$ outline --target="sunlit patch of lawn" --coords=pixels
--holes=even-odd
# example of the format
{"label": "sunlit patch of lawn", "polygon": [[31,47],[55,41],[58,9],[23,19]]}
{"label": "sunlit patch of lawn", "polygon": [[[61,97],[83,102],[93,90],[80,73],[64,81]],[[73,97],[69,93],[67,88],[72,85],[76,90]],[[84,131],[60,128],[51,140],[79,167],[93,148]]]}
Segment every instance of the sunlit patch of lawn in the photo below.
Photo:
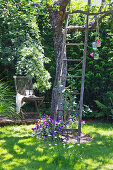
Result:
{"label": "sunlit patch of lawn", "polygon": [[58,142],[49,141],[45,141],[41,139],[33,137],[31,128],[35,125],[8,126],[0,128],[0,170],[51,170],[88,170],[97,169],[101,170],[113,169],[113,125],[104,123],[94,123],[92,124],[87,124],[82,128],[82,132],[88,135],[93,137],[92,141],[80,145],[74,144],[65,144]]}

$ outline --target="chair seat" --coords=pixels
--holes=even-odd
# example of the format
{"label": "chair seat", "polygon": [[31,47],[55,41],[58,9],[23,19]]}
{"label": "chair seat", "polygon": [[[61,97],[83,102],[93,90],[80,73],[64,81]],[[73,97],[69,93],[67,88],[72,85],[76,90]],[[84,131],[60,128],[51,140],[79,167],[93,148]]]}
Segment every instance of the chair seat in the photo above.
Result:
{"label": "chair seat", "polygon": [[44,97],[31,96],[24,96],[22,100],[22,102],[29,101],[38,101],[43,102],[44,98]]}

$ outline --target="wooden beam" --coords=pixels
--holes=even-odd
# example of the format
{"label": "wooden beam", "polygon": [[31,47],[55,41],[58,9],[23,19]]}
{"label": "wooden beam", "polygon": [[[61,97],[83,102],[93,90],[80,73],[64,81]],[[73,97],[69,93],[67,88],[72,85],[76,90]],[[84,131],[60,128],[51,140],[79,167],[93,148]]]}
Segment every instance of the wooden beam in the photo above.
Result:
{"label": "wooden beam", "polygon": [[67,11],[65,14],[65,15],[70,14],[78,13],[85,14],[90,16],[91,15],[97,15],[95,16],[102,14],[109,14],[113,12],[113,10],[105,11],[101,11],[94,13],[96,12],[91,12],[80,10],[74,10],[72,11]]}
{"label": "wooden beam", "polygon": [[[81,26],[68,26],[67,29],[68,29],[67,32],[70,33],[72,31],[78,30],[79,31],[85,31],[86,27],[85,25]],[[91,31],[91,30],[96,28],[97,24],[97,20],[95,18],[94,21],[90,22],[88,28],[89,31]],[[104,18],[109,14],[113,13],[113,9],[112,12],[108,13],[106,13],[99,17],[101,18],[98,19],[98,23],[100,23],[102,20]]]}

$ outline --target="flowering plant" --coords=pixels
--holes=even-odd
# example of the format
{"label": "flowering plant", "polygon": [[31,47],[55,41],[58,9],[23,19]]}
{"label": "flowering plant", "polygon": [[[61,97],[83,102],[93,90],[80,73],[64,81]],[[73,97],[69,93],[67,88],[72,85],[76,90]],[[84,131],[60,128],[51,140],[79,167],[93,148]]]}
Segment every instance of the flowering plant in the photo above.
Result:
{"label": "flowering plant", "polygon": [[58,123],[57,121],[56,123],[56,127],[54,131],[53,128],[53,120],[50,116],[46,115],[44,116],[36,123],[35,124],[35,128],[32,128],[32,129],[34,133],[34,135],[38,135],[40,137],[44,137],[50,139],[56,140],[60,140],[62,132],[63,125],[63,121],[61,118]]}
{"label": "flowering plant", "polygon": [[[65,142],[65,136],[63,136],[63,128],[77,128],[78,126],[78,117],[77,113],[76,115],[72,114],[74,115],[70,115],[67,121],[68,122],[65,122],[64,124],[63,119],[59,119],[58,123],[57,121],[56,124],[55,130],[53,130],[53,120],[50,116],[46,115],[41,118],[36,124],[35,122],[35,128],[32,128],[33,132],[35,136],[42,137],[47,139],[56,141],[60,140],[64,142]],[[85,121],[82,121],[82,124],[85,124]]]}
{"label": "flowering plant", "polygon": [[101,43],[101,41],[99,40],[97,40],[97,43]]}

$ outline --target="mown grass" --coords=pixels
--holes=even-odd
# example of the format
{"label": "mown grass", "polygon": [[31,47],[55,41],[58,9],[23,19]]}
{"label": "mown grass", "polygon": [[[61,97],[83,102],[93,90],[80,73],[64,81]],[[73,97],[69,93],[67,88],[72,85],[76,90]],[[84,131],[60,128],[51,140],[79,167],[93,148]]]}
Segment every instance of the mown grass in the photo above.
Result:
{"label": "mown grass", "polygon": [[82,128],[82,132],[87,134],[93,137],[92,141],[79,145],[65,144],[53,142],[44,141],[40,139],[31,137],[31,129],[33,125],[10,126],[2,127],[0,129],[0,170],[75,170],[104,170],[113,169],[113,125],[104,123],[94,123],[92,124],[87,124]]}

